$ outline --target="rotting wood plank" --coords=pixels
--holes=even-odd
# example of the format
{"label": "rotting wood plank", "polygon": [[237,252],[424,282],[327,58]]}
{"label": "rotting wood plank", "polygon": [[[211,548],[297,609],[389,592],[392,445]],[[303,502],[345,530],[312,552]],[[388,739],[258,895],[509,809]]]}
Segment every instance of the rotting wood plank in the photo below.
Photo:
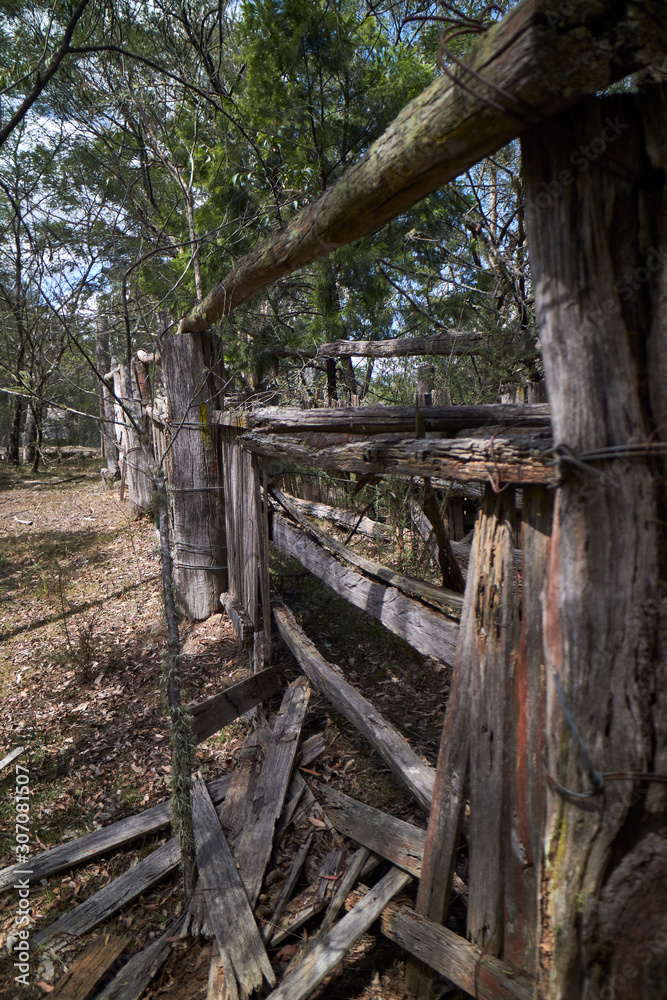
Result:
{"label": "rotting wood plank", "polygon": [[426,839],[426,831],[350,797],[333,788],[322,786],[321,791],[326,800],[325,809],[335,829],[417,878],[421,876],[423,858]]}
{"label": "rotting wood plank", "polygon": [[192,812],[199,879],[204,889],[208,920],[217,940],[226,975],[232,971],[238,983],[240,996],[245,997],[261,987],[264,977],[271,986],[275,983],[275,977],[250,907],[244,886],[202,777],[198,772],[194,779],[192,789]]}
{"label": "rotting wood plank", "polygon": [[[306,411],[293,408],[271,407],[250,412],[247,417],[247,429],[270,434],[300,434],[308,431],[365,435],[401,433],[414,434],[416,426],[415,406],[391,406],[373,405],[360,407],[321,408]],[[525,427],[551,429],[549,404],[480,404],[468,405],[429,406],[420,409],[419,414],[425,432],[458,434],[464,431],[491,425],[505,429]]]}
{"label": "rotting wood plank", "polygon": [[[62,870],[93,860],[100,855],[124,845],[141,836],[147,836],[169,825],[171,821],[170,804],[166,801],[143,811],[30,858],[29,866],[25,863],[11,866],[0,871],[0,890],[10,887],[18,869],[30,868],[30,875],[24,876],[33,882]],[[231,781],[230,774],[206,783],[213,802],[220,802],[225,796]]]}
{"label": "rotting wood plank", "polygon": [[234,848],[234,856],[241,873],[251,907],[255,906],[272,849],[275,826],[281,813],[295,758],[302,725],[310,696],[310,685],[304,676],[292,682],[286,691],[267,746],[260,774],[249,802],[244,826],[236,840]]}
{"label": "rotting wood plank", "polygon": [[379,620],[391,631],[402,638],[423,655],[434,657],[448,663],[454,663],[459,624],[397,590],[378,581],[370,580],[356,570],[343,566],[303,531],[276,513],[272,520],[272,540],[279,552],[294,558],[346,600]]}
{"label": "rotting wood plank", "polygon": [[348,895],[358,880],[369,856],[368,848],[360,847],[352,856],[338,886],[332,895],[328,906],[317,933],[316,938],[312,940],[313,945],[329,931],[333,924]]}
{"label": "rotting wood plank", "polygon": [[248,677],[200,703],[188,706],[186,710],[190,713],[193,719],[193,729],[197,742],[201,742],[257,705],[280,691],[281,685],[277,674],[271,667]]}
{"label": "rotting wood plank", "polygon": [[95,1000],[140,1000],[146,988],[156,973],[166,961],[178,937],[185,915],[180,915],[170,926],[163,935],[146,948],[134,955],[118,973],[112,982],[97,996]]}
{"label": "rotting wood plank", "polygon": [[206,1000],[229,1000],[229,994],[227,990],[226,978],[217,942],[214,938],[212,944],[212,951],[207,988]]}
{"label": "rotting wood plank", "polygon": [[72,910],[64,914],[48,927],[34,937],[34,944],[40,945],[58,935],[73,936],[81,936],[131,902],[176,868],[180,862],[180,850],[177,838],[172,838]]}
{"label": "rotting wood plank", "polygon": [[275,930],[269,944],[273,949],[288,938],[293,938],[294,933],[327,906],[326,900],[317,898],[313,893],[313,889],[310,887],[292,902],[297,904],[297,911],[287,918],[284,923]]}
{"label": "rotting wood plank", "polygon": [[517,431],[486,437],[451,438],[434,436],[417,439],[406,439],[391,435],[382,435],[349,443],[324,446],[287,436],[283,437],[257,432],[249,432],[241,438],[243,445],[251,452],[272,459],[307,463],[319,468],[369,474],[448,478],[462,482],[491,482],[498,488],[505,483],[540,483],[554,486],[556,481],[550,432],[533,431],[522,434]]}
{"label": "rotting wood plank", "polygon": [[455,612],[460,612],[463,603],[461,593],[407,577],[402,574],[360,554],[319,529],[300,513],[287,496],[275,487],[270,487],[269,491],[271,495],[288,513],[297,523],[304,530],[321,546],[368,576],[373,577],[411,596],[447,607]]}
{"label": "rotting wood plank", "polygon": [[394,896],[411,881],[410,876],[394,867],[364,897],[313,949],[306,957],[269,996],[266,1000],[304,1000],[335,967],[348,951],[379,916]]}
{"label": "rotting wood plank", "polygon": [[253,249],[181,320],[180,333],[206,329],[271,283],[349,243],[374,232],[429,194],[541,121],[645,65],[662,60],[667,43],[667,14],[662,0],[646,0],[641,5],[583,0],[571,5],[555,5],[553,0],[523,0],[499,22],[477,37],[461,64],[453,66],[409,103],[356,163],[331,187]]}
{"label": "rotting wood plank", "polygon": [[468,994],[482,1000],[533,1000],[535,993],[534,983],[527,977],[514,970],[506,963],[486,954],[444,926],[435,923],[407,908],[390,905],[382,915],[381,925],[383,934],[436,972],[453,982]]}
{"label": "rotting wood plank", "polygon": [[430,807],[436,772],[421,759],[389,722],[350,684],[324,659],[297,623],[291,611],[285,606],[275,605],[274,617],[281,635],[307,677],[327,698],[365,737],[400,781],[427,813]]}
{"label": "rotting wood plank", "polygon": [[103,976],[121,954],[129,942],[128,936],[108,935],[98,936],[73,963],[57,983],[51,994],[52,1000],[87,1000]]}

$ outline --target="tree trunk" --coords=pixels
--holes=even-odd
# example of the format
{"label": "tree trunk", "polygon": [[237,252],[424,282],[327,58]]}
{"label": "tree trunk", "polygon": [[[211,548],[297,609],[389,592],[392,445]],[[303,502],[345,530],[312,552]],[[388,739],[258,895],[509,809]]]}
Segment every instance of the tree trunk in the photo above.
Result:
{"label": "tree trunk", "polygon": [[[108,390],[101,380],[98,384],[101,427],[101,435],[102,455],[106,459],[107,469],[111,476],[115,476],[118,466],[118,452],[114,432],[114,402]],[[111,358],[109,346],[109,335],[108,330],[104,329],[104,321],[98,316],[98,331],[96,341],[96,360],[98,372],[103,376],[111,371]]]}
{"label": "tree trunk", "polygon": [[[641,96],[625,94],[587,101],[531,134],[523,143],[528,237],[555,444],[561,448],[561,481],[556,494],[552,546],[544,593],[546,697],[546,766],[554,781],[588,798],[577,798],[550,787],[547,804],[540,940],[540,994],[555,1000],[593,1000],[602,997],[647,1000],[667,995],[667,786],[640,780],[601,779],[599,774],[667,772],[667,696],[664,460],[649,446],[667,440],[667,186],[667,96],[664,86],[648,85]],[[598,460],[585,454],[604,448],[617,449]],[[568,461],[569,455],[583,456],[587,470]]]}
{"label": "tree trunk", "polygon": [[26,418],[22,439],[22,458],[23,462],[33,464],[35,457],[35,448],[37,436],[37,425],[33,406],[29,405],[27,409]]}
{"label": "tree trunk", "polygon": [[224,500],[222,488],[220,451],[217,430],[211,423],[212,409],[217,406],[218,387],[215,383],[216,358],[211,356],[211,339],[201,335],[165,334],[161,341],[162,360],[169,410],[168,432],[171,437],[170,457],[174,548],[174,575],[178,601],[187,617],[194,620],[207,618],[219,609],[219,593],[228,590]]}
{"label": "tree trunk", "polygon": [[20,428],[24,405],[24,401],[20,396],[16,396],[13,407],[8,440],[8,456],[9,460],[13,465],[18,466],[20,461]]}

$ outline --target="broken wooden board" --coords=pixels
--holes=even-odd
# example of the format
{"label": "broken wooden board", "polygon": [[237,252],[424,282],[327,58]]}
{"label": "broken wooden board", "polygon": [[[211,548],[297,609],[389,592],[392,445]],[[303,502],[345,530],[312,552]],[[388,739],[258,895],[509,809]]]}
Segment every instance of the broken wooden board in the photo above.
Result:
{"label": "broken wooden board", "polygon": [[[170,804],[166,801],[143,811],[30,858],[31,875],[26,876],[31,883],[62,870],[93,860],[100,855],[124,845],[139,837],[151,835],[171,823]],[[208,782],[209,793],[215,802],[219,802],[224,798],[232,777],[226,775]],[[17,870],[29,867],[24,863],[3,869],[0,873],[0,891],[11,886]]]}
{"label": "broken wooden board", "polygon": [[270,985],[275,984],[275,976],[249,904],[244,886],[202,777],[198,772],[194,779],[192,789],[192,812],[199,879],[204,889],[208,920],[218,942],[221,957],[230,989],[229,976],[231,971],[238,983],[240,996],[245,997],[261,987],[264,977]]}
{"label": "broken wooden board", "polygon": [[326,799],[325,809],[335,829],[414,876],[420,878],[426,837],[426,831],[354,799],[330,787],[322,786],[320,790]]}
{"label": "broken wooden board", "polygon": [[383,912],[381,925],[383,934],[441,975],[450,980],[467,993],[481,1000],[533,1000],[535,993],[534,983],[507,964],[487,954],[447,928],[435,923],[405,907],[390,906]]}
{"label": "broken wooden board", "polygon": [[454,663],[459,624],[397,590],[340,563],[302,530],[283,517],[274,513],[272,520],[272,541],[279,552],[293,558],[330,587],[344,599],[381,621],[388,629],[401,637],[420,653],[450,663]]}
{"label": "broken wooden board", "polygon": [[86,1000],[95,989],[100,980],[124,950],[130,939],[126,936],[102,935],[94,940],[91,944],[73,963],[65,974],[57,983],[51,994],[52,1000]]}
{"label": "broken wooden board", "polygon": [[428,812],[432,798],[436,772],[421,759],[389,722],[350,684],[324,659],[297,623],[287,606],[274,606],[274,617],[281,635],[307,677],[348,720],[362,733],[402,784],[406,787],[423,809]]}
{"label": "broken wooden board", "polygon": [[248,677],[200,703],[188,706],[187,710],[193,717],[193,729],[198,744],[257,705],[280,691],[281,687],[278,676],[271,667]]}
{"label": "broken wooden board", "polygon": [[387,525],[350,510],[345,510],[322,503],[304,500],[289,494],[284,494],[292,505],[303,514],[321,520],[330,521],[338,527],[349,530],[355,529],[358,534],[387,541],[392,538],[392,531]]}
{"label": "broken wooden board", "polygon": [[302,725],[310,696],[310,685],[305,677],[300,677],[289,685],[273,727],[258,779],[248,806],[245,824],[235,842],[234,856],[240,870],[252,909],[257,902],[265,869],[271,854],[276,823],[280,816],[293,767]]}
{"label": "broken wooden board", "polygon": [[35,944],[40,946],[57,935],[80,936],[111,916],[120,909],[137,898],[179,865],[181,856],[177,838],[172,838],[78,906],[63,915],[33,938]]}
{"label": "broken wooden board", "polygon": [[183,919],[181,914],[162,935],[142,951],[134,955],[118,973],[112,981],[94,1000],[140,1000],[149,983],[167,959],[179,934]]}
{"label": "broken wooden board", "polygon": [[299,966],[289,973],[279,987],[270,994],[267,1000],[304,1000],[340,962],[348,951],[380,915],[392,898],[411,881],[410,876],[394,867],[364,897],[313,949]]}

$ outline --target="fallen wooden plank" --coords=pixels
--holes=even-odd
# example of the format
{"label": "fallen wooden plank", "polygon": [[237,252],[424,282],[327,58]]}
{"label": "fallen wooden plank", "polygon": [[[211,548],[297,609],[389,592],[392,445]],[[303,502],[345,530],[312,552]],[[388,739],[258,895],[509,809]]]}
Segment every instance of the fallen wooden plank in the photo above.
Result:
{"label": "fallen wooden plank", "polygon": [[90,945],[74,962],[65,974],[57,983],[51,994],[52,1000],[87,1000],[103,976],[124,950],[130,940],[128,936],[102,935],[94,940]]}
{"label": "fallen wooden plank", "polygon": [[435,335],[398,337],[375,341],[335,341],[312,348],[304,347],[295,348],[276,343],[271,345],[270,350],[275,356],[300,360],[340,357],[408,357],[428,355],[443,356],[456,356],[488,352],[488,337],[483,334],[452,331],[445,334]]}
{"label": "fallen wooden plank", "polygon": [[133,956],[110,983],[94,1000],[140,1000],[149,983],[167,959],[179,934],[184,917],[182,914],[171,925],[164,934],[145,949]]}
{"label": "fallen wooden plank", "polygon": [[181,322],[179,333],[203,331],[273,282],[343,246],[374,232],[426,196],[535,125],[641,67],[663,59],[667,38],[667,13],[661,0],[646,0],[640,5],[585,0],[559,5],[550,0],[524,0],[477,38],[465,54],[463,63],[449,64],[447,71],[405,106],[385,131],[339,180],[258,245],[254,246]]}
{"label": "fallen wooden plank", "polygon": [[533,1000],[535,993],[535,984],[506,963],[486,954],[447,928],[433,922],[405,907],[389,906],[383,914],[381,926],[384,935],[444,977],[450,980],[467,993],[481,1000]]}
{"label": "fallen wooden plank", "polygon": [[[275,434],[292,434],[306,431],[368,435],[372,434],[415,433],[415,406],[389,406],[373,405],[360,407],[322,408],[307,410],[274,407],[256,410],[248,415],[247,424],[249,429]],[[550,428],[550,412],[548,404],[482,404],[478,405],[426,406],[418,411],[426,432],[448,432],[453,435],[465,430],[487,426]],[[408,342],[413,338],[403,338]]]}
{"label": "fallen wooden plank", "polygon": [[318,943],[299,966],[289,973],[279,987],[270,994],[267,1000],[304,1000],[340,962],[348,951],[379,916],[390,901],[410,880],[410,876],[394,867],[348,914]]}
{"label": "fallen wooden plank", "polygon": [[288,497],[275,487],[269,487],[271,495],[315,542],[349,564],[359,569],[366,575],[377,579],[396,588],[403,593],[441,605],[458,612],[462,609],[463,599],[460,593],[422,581],[407,577],[390,568],[364,556],[321,531],[304,517],[291,502]]}
{"label": "fallen wooden plank", "polygon": [[261,987],[264,977],[271,986],[275,983],[275,977],[250,907],[242,879],[238,871],[202,777],[198,772],[194,779],[192,789],[192,810],[199,880],[204,888],[208,920],[217,940],[226,975],[230,969],[238,983],[240,996],[245,997]]}
{"label": "fallen wooden plank", "polygon": [[396,589],[371,579],[348,567],[342,565],[299,528],[280,515],[274,514],[272,521],[272,542],[280,553],[294,558],[346,600],[379,620],[391,631],[402,638],[421,653],[450,663],[454,662],[458,632],[458,623],[408,597]]}
{"label": "fallen wooden plank", "polygon": [[179,865],[181,855],[177,838],[172,838],[78,906],[66,913],[34,937],[34,943],[40,945],[58,935],[80,936],[111,916],[150,888]]}
{"label": "fallen wooden plank", "polygon": [[325,809],[335,829],[414,876],[420,878],[426,837],[426,831],[350,797],[330,787],[322,786],[321,791],[325,798]]}
{"label": "fallen wooden plank", "polygon": [[286,606],[274,606],[274,617],[281,635],[308,678],[327,698],[366,738],[401,782],[428,813],[430,807],[436,772],[414,752],[407,742],[375,708],[324,659],[296,622],[293,615]]}
{"label": "fallen wooden plank", "polygon": [[316,467],[365,474],[441,477],[466,482],[485,482],[489,480],[498,488],[505,483],[539,483],[554,486],[557,478],[552,452],[553,442],[549,431],[520,432],[516,430],[486,437],[451,438],[434,436],[416,439],[402,439],[394,435],[381,435],[353,442],[322,447],[313,442],[305,443],[298,438],[277,436],[258,432],[245,433],[240,440],[249,451],[273,460],[285,460],[306,463]]}
{"label": "fallen wooden plank", "polygon": [[234,856],[241,873],[251,907],[255,907],[263,878],[273,847],[273,840],[276,823],[281,813],[295,758],[302,724],[310,696],[310,687],[306,678],[300,677],[289,685],[273,727],[258,779],[248,806],[245,825],[235,842]]}
{"label": "fallen wooden plank", "polygon": [[230,592],[226,592],[220,595],[220,601],[224,608],[230,620],[239,639],[245,644],[253,640],[254,629],[253,624],[249,616],[238,600]]}
{"label": "fallen wooden plank", "polygon": [[262,935],[265,941],[269,941],[295,887],[307,857],[312,841],[312,833],[300,848],[293,861],[288,875],[276,901],[273,911],[270,918],[262,929]]}
{"label": "fallen wooden plank", "polygon": [[317,933],[317,939],[323,938],[332,926],[349,893],[357,882],[369,856],[369,851],[364,847],[360,847],[350,859],[347,868],[334,892],[331,897],[329,904]]}
{"label": "fallen wooden plank", "polygon": [[188,706],[187,711],[193,716],[193,728],[197,742],[201,742],[254,707],[281,690],[281,685],[277,674],[271,667],[248,677],[200,703]]}
{"label": "fallen wooden plank", "polygon": [[[150,835],[169,825],[171,821],[169,800],[148,809],[30,858],[30,862],[11,866],[0,871],[0,890],[10,887],[19,868],[23,871],[30,869],[30,874],[21,875],[32,882],[63,870],[92,860],[102,854],[122,846],[139,837]],[[209,793],[214,801],[219,802],[224,798],[232,776],[226,775],[208,783]]]}
{"label": "fallen wooden plank", "polygon": [[206,1000],[229,1000],[223,962],[221,958],[217,941],[214,939],[212,943],[212,953],[207,986],[207,993]]}
{"label": "fallen wooden plank", "polygon": [[[286,918],[283,924],[276,929],[270,941],[270,945],[273,949],[288,938],[293,938],[295,932],[314,916],[326,907],[326,901],[313,896],[311,887],[308,891],[309,895],[300,905],[296,905],[296,912]],[[294,903],[299,904],[301,897],[297,897]]]}
{"label": "fallen wooden plank", "polygon": [[0,772],[20,756],[27,750],[27,747],[17,747],[4,757],[0,762]]}

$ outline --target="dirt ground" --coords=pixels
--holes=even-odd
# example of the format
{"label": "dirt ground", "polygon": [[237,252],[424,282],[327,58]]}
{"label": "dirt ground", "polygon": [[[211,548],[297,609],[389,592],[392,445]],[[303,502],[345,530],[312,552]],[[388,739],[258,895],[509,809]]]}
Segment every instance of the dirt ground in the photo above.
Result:
{"label": "dirt ground", "polygon": [[[156,533],[149,520],[131,521],[117,491],[104,490],[99,474],[100,461],[65,462],[33,476],[2,467],[0,478],[0,758],[18,745],[28,748],[19,760],[30,771],[30,851],[34,854],[164,800],[169,794],[170,753],[159,675],[166,647]],[[434,765],[449,676],[441,665],[425,661],[361,613],[340,602],[296,565],[275,559],[272,579],[324,656],[344,667],[346,674],[402,732],[425,758]],[[7,944],[14,931],[17,901],[12,892],[0,898],[0,998],[31,1000],[49,994],[74,958],[100,933],[128,934],[127,952],[135,953],[160,934],[184,905],[180,880],[167,879],[92,933],[57,950],[45,948],[34,961],[29,989],[17,986]],[[314,692],[302,736],[323,732],[327,748],[304,775],[317,793],[317,781],[327,782],[371,804],[423,826],[424,819],[362,737]],[[203,623],[181,623],[184,702],[197,702],[245,676],[249,665],[223,613]],[[165,840],[165,834],[137,841],[85,866],[51,876],[30,889],[30,913],[37,931],[108,883]],[[331,978],[314,995],[324,1000],[366,998],[402,1000],[404,962],[373,927]],[[205,998],[211,943],[188,939],[180,942],[144,997],[197,1000]],[[207,779],[233,769],[248,727],[241,719],[199,746],[196,762]],[[12,863],[14,763],[0,775],[0,868]],[[275,850],[271,868],[284,873],[307,832],[296,824]],[[277,641],[275,665],[288,681],[297,676],[295,662]],[[319,842],[313,861],[325,856],[330,832],[316,831]],[[273,960],[286,966],[298,941],[288,943]],[[454,995],[443,982],[437,989],[440,996]],[[314,930],[306,925],[298,940]]]}

